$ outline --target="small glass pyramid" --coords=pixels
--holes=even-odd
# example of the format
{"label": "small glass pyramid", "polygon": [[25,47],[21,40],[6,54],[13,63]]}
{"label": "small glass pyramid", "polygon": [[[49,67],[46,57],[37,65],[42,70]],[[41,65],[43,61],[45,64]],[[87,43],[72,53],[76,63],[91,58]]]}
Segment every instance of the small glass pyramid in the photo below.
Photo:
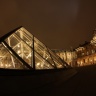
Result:
{"label": "small glass pyramid", "polygon": [[35,37],[30,33],[23,27],[20,27],[6,34],[2,37],[0,39],[0,68],[15,69],[51,69],[60,68],[64,68],[68,65],[64,62],[54,53],[41,42]]}

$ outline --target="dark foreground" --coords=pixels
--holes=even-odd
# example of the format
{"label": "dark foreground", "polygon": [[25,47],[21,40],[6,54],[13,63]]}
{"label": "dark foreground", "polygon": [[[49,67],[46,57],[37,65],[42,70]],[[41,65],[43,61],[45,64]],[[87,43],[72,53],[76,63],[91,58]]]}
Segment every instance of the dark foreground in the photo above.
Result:
{"label": "dark foreground", "polygon": [[5,96],[96,96],[96,65],[92,65],[94,66],[89,66],[77,68],[74,69],[77,70],[77,73],[71,69],[68,69],[72,71],[64,70],[53,73],[55,72],[52,72],[51,75],[47,74],[38,75],[34,74],[36,75],[29,77],[31,76],[19,76],[20,77],[18,80],[18,76],[2,76],[0,78],[1,87],[0,88],[0,96],[4,95]]}

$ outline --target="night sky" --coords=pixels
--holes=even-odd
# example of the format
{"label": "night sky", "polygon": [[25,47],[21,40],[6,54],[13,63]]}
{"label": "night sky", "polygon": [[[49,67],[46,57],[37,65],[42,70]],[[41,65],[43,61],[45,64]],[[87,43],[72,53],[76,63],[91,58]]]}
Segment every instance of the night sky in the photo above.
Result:
{"label": "night sky", "polygon": [[96,0],[0,0],[0,36],[1,36],[16,28],[16,27],[23,26],[29,31],[42,42],[50,48],[53,49],[70,49],[70,47],[72,47],[74,48],[79,46],[79,44],[83,44],[86,41],[90,41],[93,35],[93,31],[96,27]]}

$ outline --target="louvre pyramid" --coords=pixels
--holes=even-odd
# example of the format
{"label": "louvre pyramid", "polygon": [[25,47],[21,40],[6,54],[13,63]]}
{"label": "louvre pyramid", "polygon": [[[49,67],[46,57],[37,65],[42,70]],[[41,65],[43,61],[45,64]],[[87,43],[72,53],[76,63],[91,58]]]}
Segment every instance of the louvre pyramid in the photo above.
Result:
{"label": "louvre pyramid", "polygon": [[0,39],[0,68],[9,69],[50,69],[61,68],[65,68],[67,64],[64,62],[54,53],[47,47],[35,37],[30,33],[23,27],[20,27],[6,34],[2,37]]}

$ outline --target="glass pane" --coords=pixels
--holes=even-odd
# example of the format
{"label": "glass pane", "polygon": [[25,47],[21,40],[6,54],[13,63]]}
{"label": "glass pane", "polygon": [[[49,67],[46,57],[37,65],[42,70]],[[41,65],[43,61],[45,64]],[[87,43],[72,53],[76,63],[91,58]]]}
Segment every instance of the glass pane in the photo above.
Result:
{"label": "glass pane", "polygon": [[51,65],[38,54],[35,52],[35,65],[36,69],[52,69],[55,68]]}
{"label": "glass pane", "polygon": [[59,68],[63,68],[63,64],[64,65],[60,58],[53,53],[50,49],[48,49],[53,59],[53,60],[55,63],[58,69]]}
{"label": "glass pane", "polygon": [[27,35],[31,37],[32,39],[33,37],[34,36],[23,27],[18,30],[20,30],[26,34]]}
{"label": "glass pane", "polygon": [[19,37],[25,41],[29,46],[33,47],[33,38],[32,34],[30,34],[27,30],[20,28],[22,29],[17,30],[16,33]]}
{"label": "glass pane", "polygon": [[42,46],[37,42],[35,40],[34,44],[34,48],[37,53],[39,53],[39,55],[40,55],[47,61],[52,65],[55,66],[53,61],[51,57],[50,58],[50,54],[47,52],[47,48],[44,46]]}
{"label": "glass pane", "polygon": [[15,38],[14,35],[10,35],[12,36],[8,37],[7,41],[9,46],[12,47],[13,47],[19,42],[18,39],[13,39]]}
{"label": "glass pane", "polygon": [[[16,35],[14,33],[11,37],[11,40],[9,36],[6,40],[6,41],[9,46],[12,47],[12,48],[23,60],[31,66],[34,66],[32,65],[33,63],[32,62],[33,52],[31,48]],[[13,45],[15,46],[10,46],[13,44],[10,44],[14,42],[12,41],[15,41]]]}
{"label": "glass pane", "polygon": [[[0,45],[0,68],[4,68],[13,69],[23,69],[27,68],[23,65],[22,64],[17,58],[16,60],[16,57],[10,54],[8,50],[1,44]],[[14,59],[14,57],[15,57],[15,58]]]}
{"label": "glass pane", "polygon": [[36,52],[38,52],[43,58],[44,52],[45,49],[46,51],[45,47],[40,46],[38,43],[34,42],[34,48]]}
{"label": "glass pane", "polygon": [[43,48],[47,47],[35,37],[34,38],[34,43],[35,41],[37,45]]}
{"label": "glass pane", "polygon": [[14,48],[15,52],[26,62],[31,66],[32,66],[32,59],[33,55],[31,54],[33,54],[32,49],[28,46],[26,46],[26,44],[22,42],[19,43],[20,48],[17,46]]}
{"label": "glass pane", "polygon": [[52,65],[55,66],[53,61],[49,53],[45,50],[43,52],[43,58],[47,61]]}
{"label": "glass pane", "polygon": [[58,61],[56,58],[52,57],[54,62],[55,62],[55,63],[58,69],[59,68],[63,68],[63,65],[59,62]]}

